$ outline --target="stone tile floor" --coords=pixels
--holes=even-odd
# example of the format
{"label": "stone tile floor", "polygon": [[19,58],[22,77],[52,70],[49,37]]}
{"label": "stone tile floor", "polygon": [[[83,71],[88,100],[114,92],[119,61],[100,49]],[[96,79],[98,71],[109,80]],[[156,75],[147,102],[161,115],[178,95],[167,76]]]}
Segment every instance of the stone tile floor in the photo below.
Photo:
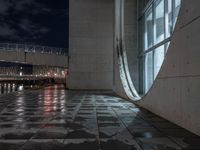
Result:
{"label": "stone tile floor", "polygon": [[59,85],[46,87],[43,90],[27,91],[0,96],[0,150],[200,150],[200,137],[197,136],[167,121],[160,117],[155,115],[144,109],[140,108],[129,102],[113,95],[107,93],[72,91],[66,91]]}

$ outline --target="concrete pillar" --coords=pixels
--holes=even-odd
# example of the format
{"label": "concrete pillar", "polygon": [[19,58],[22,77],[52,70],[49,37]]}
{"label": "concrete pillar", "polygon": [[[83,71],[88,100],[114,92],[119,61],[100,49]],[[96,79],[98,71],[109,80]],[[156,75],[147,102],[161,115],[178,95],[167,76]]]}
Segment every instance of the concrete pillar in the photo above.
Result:
{"label": "concrete pillar", "polygon": [[69,14],[69,56],[70,54],[69,63],[69,85],[68,83],[69,89],[80,89],[111,90],[113,85],[113,32],[114,0],[70,0],[69,9],[70,9]]}

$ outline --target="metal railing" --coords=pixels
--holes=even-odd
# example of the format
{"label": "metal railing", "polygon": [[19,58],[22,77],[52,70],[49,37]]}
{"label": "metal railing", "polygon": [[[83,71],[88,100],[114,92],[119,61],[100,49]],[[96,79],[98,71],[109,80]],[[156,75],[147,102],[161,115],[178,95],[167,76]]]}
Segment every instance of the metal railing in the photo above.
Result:
{"label": "metal railing", "polygon": [[68,49],[63,48],[51,47],[47,46],[33,45],[29,44],[25,44],[9,43],[0,43],[0,51],[14,51],[19,52],[36,53],[36,52],[43,53],[51,54],[64,55],[68,55],[67,50]]}

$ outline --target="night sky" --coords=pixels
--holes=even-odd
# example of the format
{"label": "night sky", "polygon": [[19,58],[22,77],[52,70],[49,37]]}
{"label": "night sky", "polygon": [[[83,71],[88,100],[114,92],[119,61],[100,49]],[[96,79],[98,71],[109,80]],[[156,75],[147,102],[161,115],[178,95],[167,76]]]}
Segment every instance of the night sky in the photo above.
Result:
{"label": "night sky", "polygon": [[36,44],[40,45],[49,46],[68,48],[68,0],[0,0],[0,42],[13,42],[17,43]]}

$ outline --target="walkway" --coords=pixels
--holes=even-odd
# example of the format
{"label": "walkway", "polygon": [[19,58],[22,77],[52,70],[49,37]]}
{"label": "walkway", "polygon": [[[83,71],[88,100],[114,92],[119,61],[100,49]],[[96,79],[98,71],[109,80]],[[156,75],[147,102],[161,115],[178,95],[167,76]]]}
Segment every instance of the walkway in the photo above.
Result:
{"label": "walkway", "polygon": [[66,91],[60,86],[56,86],[52,87],[48,87],[43,90],[28,91],[6,95],[0,97],[0,150],[101,150],[173,150],[200,150],[200,137],[197,136],[151,113],[143,109],[139,108],[131,103],[122,99],[109,94],[72,91]]}

